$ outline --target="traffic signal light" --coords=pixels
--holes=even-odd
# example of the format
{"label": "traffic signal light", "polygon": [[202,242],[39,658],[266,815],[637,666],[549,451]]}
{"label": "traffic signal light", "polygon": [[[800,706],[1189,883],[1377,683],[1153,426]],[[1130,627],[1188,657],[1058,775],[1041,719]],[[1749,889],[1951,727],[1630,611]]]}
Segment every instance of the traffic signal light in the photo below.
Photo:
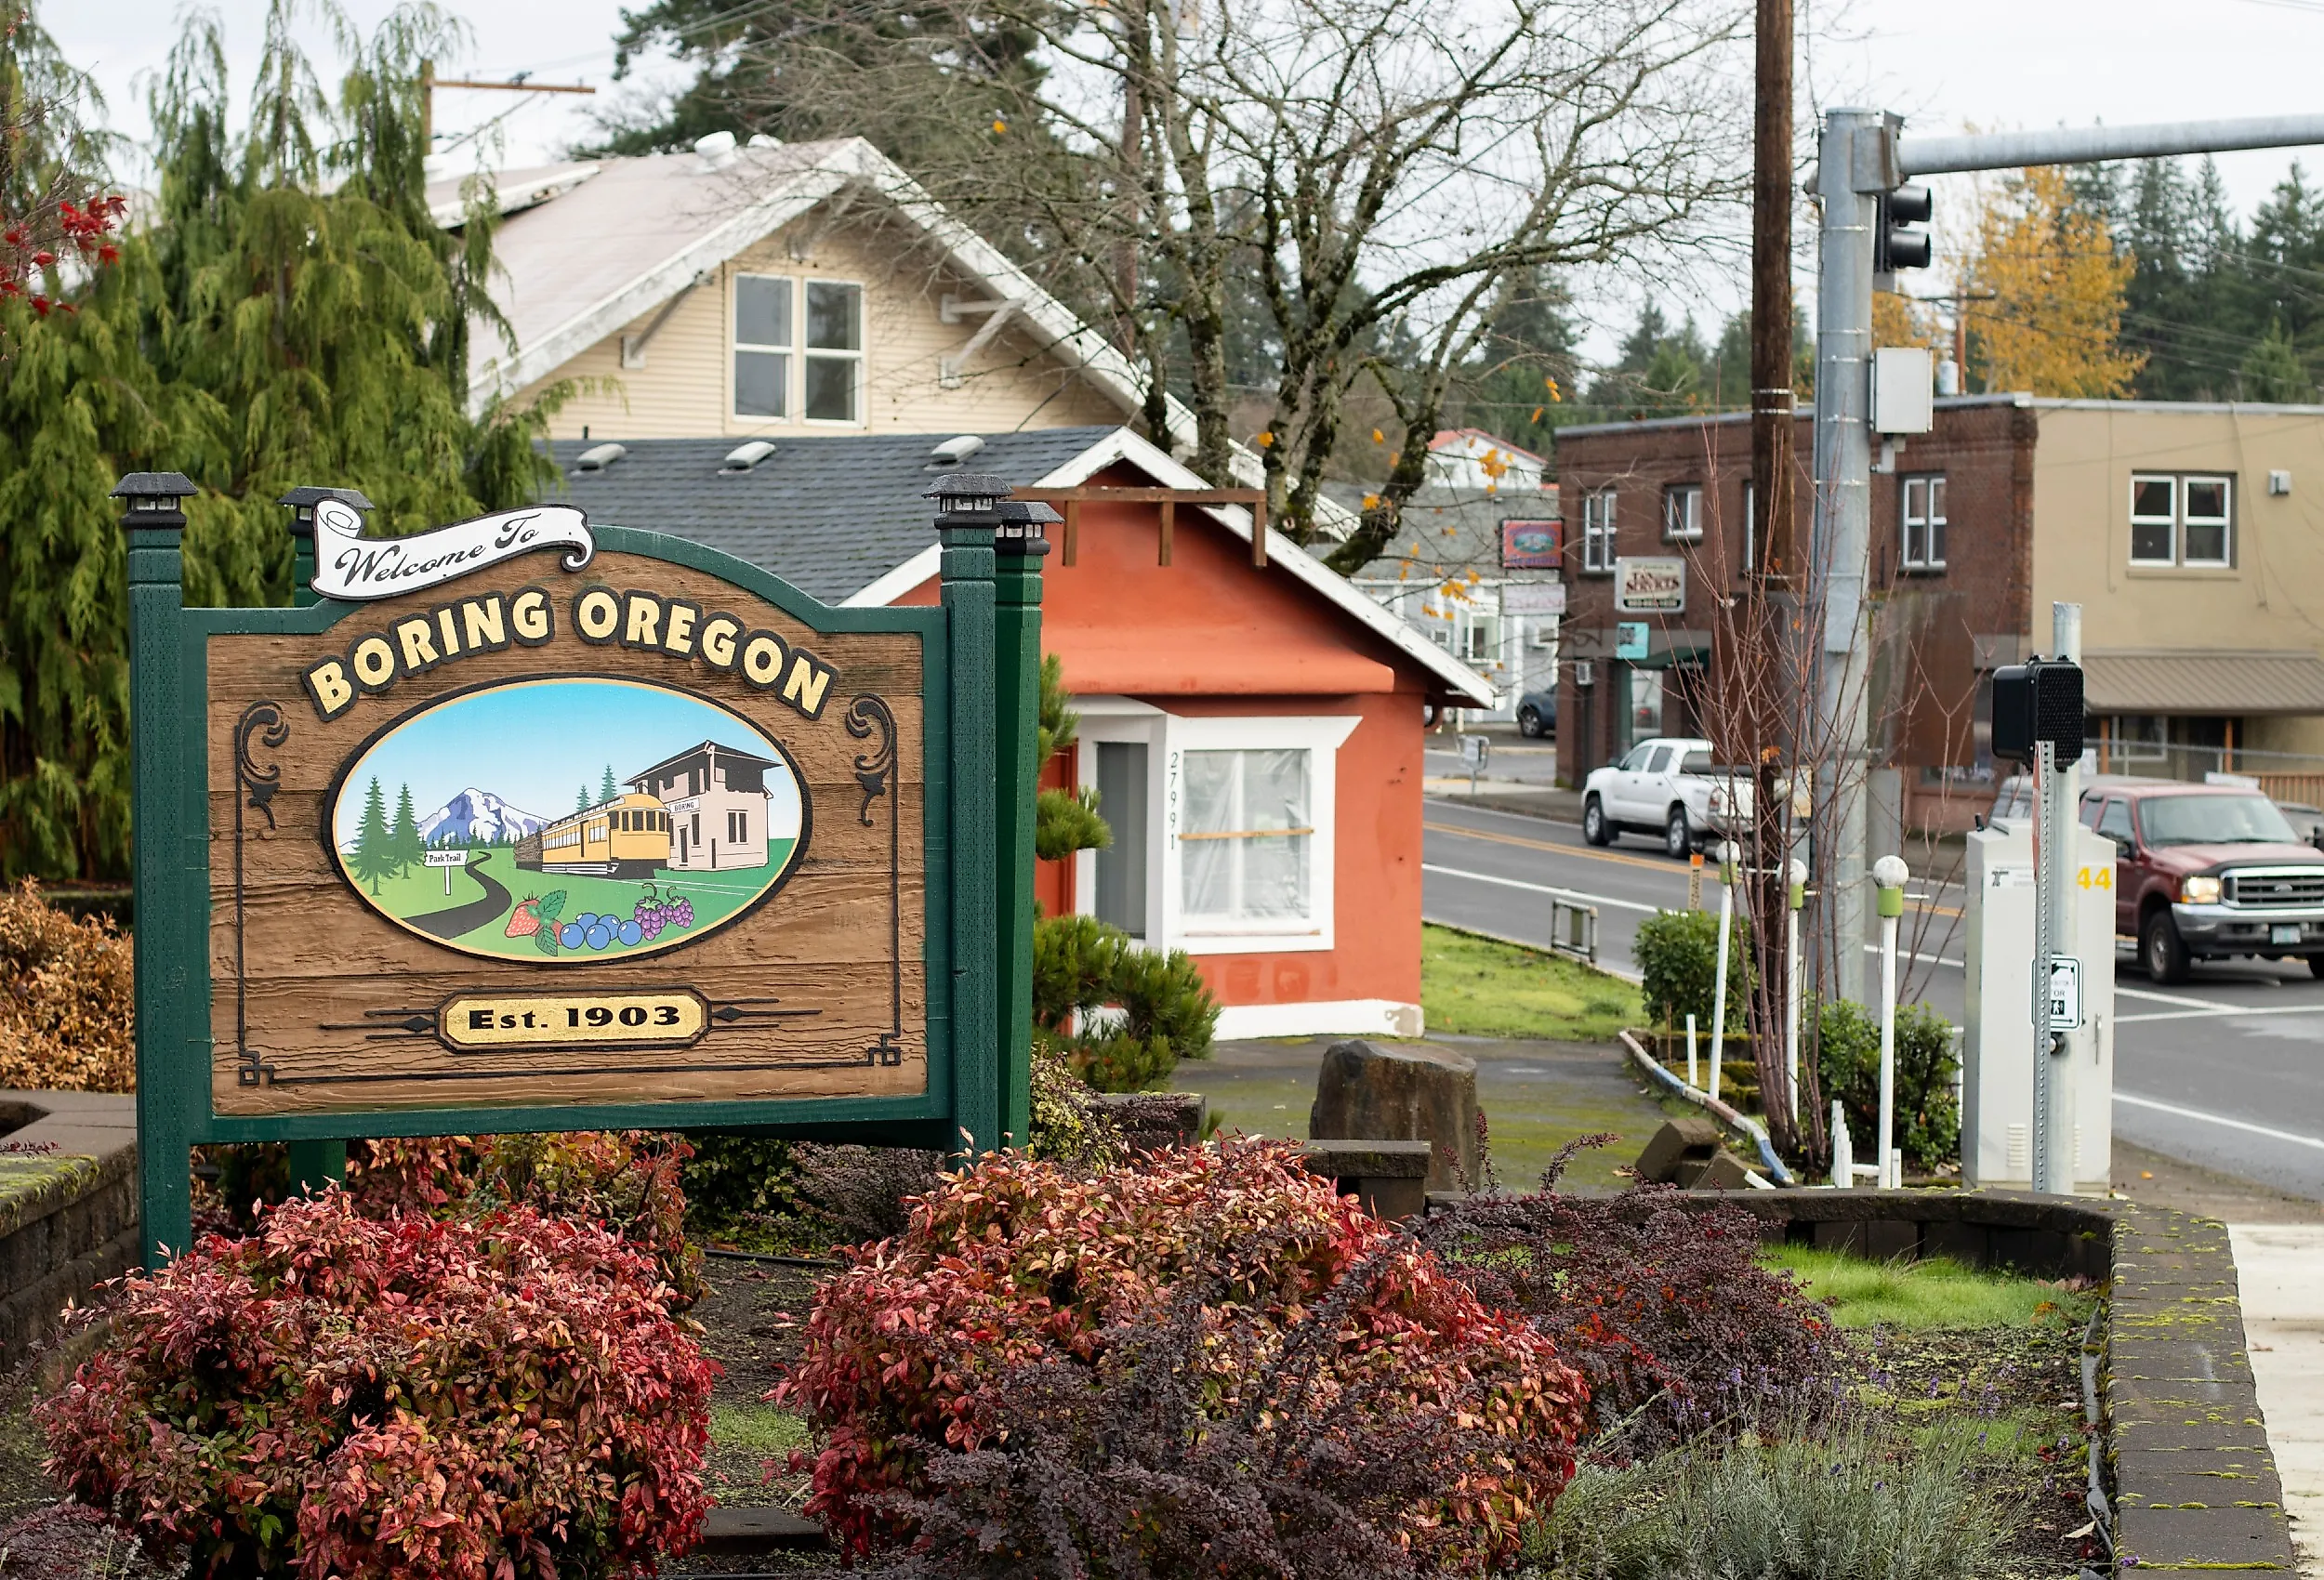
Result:
{"label": "traffic signal light", "polygon": [[1875,232],[1875,275],[1887,276],[1901,269],[1929,268],[1933,256],[1933,242],[1928,230],[1912,228],[1926,224],[1933,215],[1933,197],[1928,186],[1907,182],[1879,195]]}

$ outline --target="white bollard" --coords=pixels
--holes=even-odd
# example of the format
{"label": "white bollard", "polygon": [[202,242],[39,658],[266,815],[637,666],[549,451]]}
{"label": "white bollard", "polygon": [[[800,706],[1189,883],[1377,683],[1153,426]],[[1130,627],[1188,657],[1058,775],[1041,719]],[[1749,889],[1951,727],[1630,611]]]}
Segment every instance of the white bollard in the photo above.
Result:
{"label": "white bollard", "polygon": [[1800,1083],[1800,1047],[1802,995],[1802,976],[1801,916],[1805,902],[1806,863],[1795,857],[1789,862],[1788,960],[1786,1018],[1786,1054],[1790,1116],[1795,1127],[1799,1120]]}
{"label": "white bollard", "polygon": [[1880,1106],[1876,1157],[1881,1166],[1881,1184],[1892,1190],[1901,1186],[1900,1151],[1895,1146],[1895,1027],[1896,987],[1895,955],[1898,928],[1903,907],[1903,888],[1909,876],[1906,862],[1892,854],[1874,862],[1873,873],[1882,933],[1882,970],[1880,1013]]}
{"label": "white bollard", "polygon": [[1715,1100],[1719,1096],[1723,1053],[1733,901],[1734,845],[1723,841],[1718,849],[1721,889],[1717,944],[1709,1094]]}
{"label": "white bollard", "polygon": [[1687,1084],[1697,1090],[1701,1089],[1698,1063],[1697,1020],[1695,1014],[1688,1012],[1686,1020]]}
{"label": "white bollard", "polygon": [[1835,1098],[1831,1103],[1830,1130],[1832,1159],[1831,1185],[1843,1190],[1854,1186],[1853,1148],[1842,1101]]}

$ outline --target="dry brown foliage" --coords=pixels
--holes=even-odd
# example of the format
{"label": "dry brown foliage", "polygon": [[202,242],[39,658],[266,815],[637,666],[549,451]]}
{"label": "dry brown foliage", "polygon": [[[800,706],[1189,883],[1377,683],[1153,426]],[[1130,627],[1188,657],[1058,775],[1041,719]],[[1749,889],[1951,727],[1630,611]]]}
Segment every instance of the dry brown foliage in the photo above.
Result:
{"label": "dry brown foliage", "polygon": [[128,1092],[135,1088],[136,1066],[131,941],[109,920],[78,920],[46,902],[29,880],[14,890],[0,890],[0,1088]]}

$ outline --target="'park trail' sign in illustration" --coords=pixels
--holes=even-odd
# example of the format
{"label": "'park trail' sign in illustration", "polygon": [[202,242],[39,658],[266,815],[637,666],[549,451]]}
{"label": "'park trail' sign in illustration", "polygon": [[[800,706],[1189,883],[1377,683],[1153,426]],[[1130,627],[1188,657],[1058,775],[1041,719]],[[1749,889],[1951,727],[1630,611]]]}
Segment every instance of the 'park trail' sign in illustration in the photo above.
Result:
{"label": "'park trail' sign in illustration", "polygon": [[[271,616],[284,630],[216,630],[201,643],[208,731],[211,1103],[218,1115],[929,1096],[925,749],[927,670],[926,612],[838,612],[620,545],[642,541],[611,532],[576,552],[477,555],[482,568],[422,543],[410,554],[448,561],[407,592]],[[542,546],[571,550],[565,532],[543,534]]]}

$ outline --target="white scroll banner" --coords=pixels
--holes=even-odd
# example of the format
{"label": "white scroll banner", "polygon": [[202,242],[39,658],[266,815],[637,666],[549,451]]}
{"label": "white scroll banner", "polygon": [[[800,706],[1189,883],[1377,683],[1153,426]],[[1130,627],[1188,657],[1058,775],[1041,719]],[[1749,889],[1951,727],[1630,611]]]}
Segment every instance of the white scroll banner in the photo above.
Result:
{"label": "white scroll banner", "polygon": [[578,572],[591,560],[596,547],[584,511],[571,506],[545,505],[492,514],[392,539],[363,538],[361,514],[342,501],[325,498],[314,507],[315,572],[310,586],[324,598],[354,601],[384,599],[439,585],[532,551],[564,547],[563,570]]}

